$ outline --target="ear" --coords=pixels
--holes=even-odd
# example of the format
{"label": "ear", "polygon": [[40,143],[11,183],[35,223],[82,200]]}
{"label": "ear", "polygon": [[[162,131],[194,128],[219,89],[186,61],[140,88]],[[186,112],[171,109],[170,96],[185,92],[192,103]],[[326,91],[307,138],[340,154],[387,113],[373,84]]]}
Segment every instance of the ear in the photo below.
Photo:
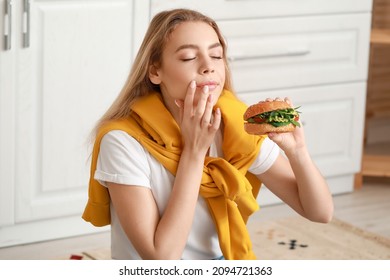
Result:
{"label": "ear", "polygon": [[158,85],[161,83],[161,80],[158,69],[157,68],[155,65],[150,65],[149,68],[149,78],[152,83]]}

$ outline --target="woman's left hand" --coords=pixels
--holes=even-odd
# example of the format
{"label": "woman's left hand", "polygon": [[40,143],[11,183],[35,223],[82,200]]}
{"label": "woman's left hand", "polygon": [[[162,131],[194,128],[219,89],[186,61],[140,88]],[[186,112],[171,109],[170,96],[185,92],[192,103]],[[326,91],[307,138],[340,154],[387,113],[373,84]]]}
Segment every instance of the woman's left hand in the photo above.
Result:
{"label": "woman's left hand", "polygon": [[[303,126],[300,120],[299,121],[301,126],[296,128],[293,132],[281,133],[268,133],[268,137],[278,145],[287,155],[292,154],[302,149],[305,149],[306,147],[304,132]],[[287,102],[290,106],[294,108],[290,98],[286,97],[283,101],[281,98],[275,98],[275,100]],[[264,101],[273,101],[273,99],[268,98]]]}

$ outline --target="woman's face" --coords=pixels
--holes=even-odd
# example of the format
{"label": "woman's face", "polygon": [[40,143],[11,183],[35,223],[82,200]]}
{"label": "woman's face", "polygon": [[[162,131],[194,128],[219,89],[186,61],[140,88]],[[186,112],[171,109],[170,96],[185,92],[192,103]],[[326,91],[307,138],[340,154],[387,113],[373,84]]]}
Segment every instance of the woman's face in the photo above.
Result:
{"label": "woman's face", "polygon": [[215,105],[223,89],[225,81],[225,66],[223,58],[223,49],[220,43],[217,35],[213,28],[204,22],[185,22],[178,25],[171,34],[163,50],[161,67],[157,69],[155,77],[151,78],[152,82],[159,84],[165,102],[169,108],[174,108],[173,104],[175,99],[184,100],[188,88],[191,81],[195,81],[197,86],[194,101],[194,105],[196,105],[203,87],[207,85]]}

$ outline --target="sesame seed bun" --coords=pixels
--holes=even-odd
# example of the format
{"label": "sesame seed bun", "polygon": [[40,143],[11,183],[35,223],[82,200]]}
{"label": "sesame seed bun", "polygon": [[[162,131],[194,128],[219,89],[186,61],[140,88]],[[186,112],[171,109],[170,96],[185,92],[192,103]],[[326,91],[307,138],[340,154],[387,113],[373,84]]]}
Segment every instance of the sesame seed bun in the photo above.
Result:
{"label": "sesame seed bun", "polygon": [[246,120],[252,117],[263,113],[281,109],[291,108],[291,107],[287,102],[283,101],[278,101],[274,100],[276,101],[265,101],[249,106],[244,114],[244,120]]}

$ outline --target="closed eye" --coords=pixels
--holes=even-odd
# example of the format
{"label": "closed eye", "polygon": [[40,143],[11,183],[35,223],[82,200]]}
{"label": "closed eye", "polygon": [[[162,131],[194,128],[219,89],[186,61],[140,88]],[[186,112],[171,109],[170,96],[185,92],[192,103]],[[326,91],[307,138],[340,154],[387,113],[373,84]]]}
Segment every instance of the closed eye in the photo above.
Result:
{"label": "closed eye", "polygon": [[185,62],[188,61],[194,60],[196,57],[190,57],[192,58],[188,58],[180,59]]}

